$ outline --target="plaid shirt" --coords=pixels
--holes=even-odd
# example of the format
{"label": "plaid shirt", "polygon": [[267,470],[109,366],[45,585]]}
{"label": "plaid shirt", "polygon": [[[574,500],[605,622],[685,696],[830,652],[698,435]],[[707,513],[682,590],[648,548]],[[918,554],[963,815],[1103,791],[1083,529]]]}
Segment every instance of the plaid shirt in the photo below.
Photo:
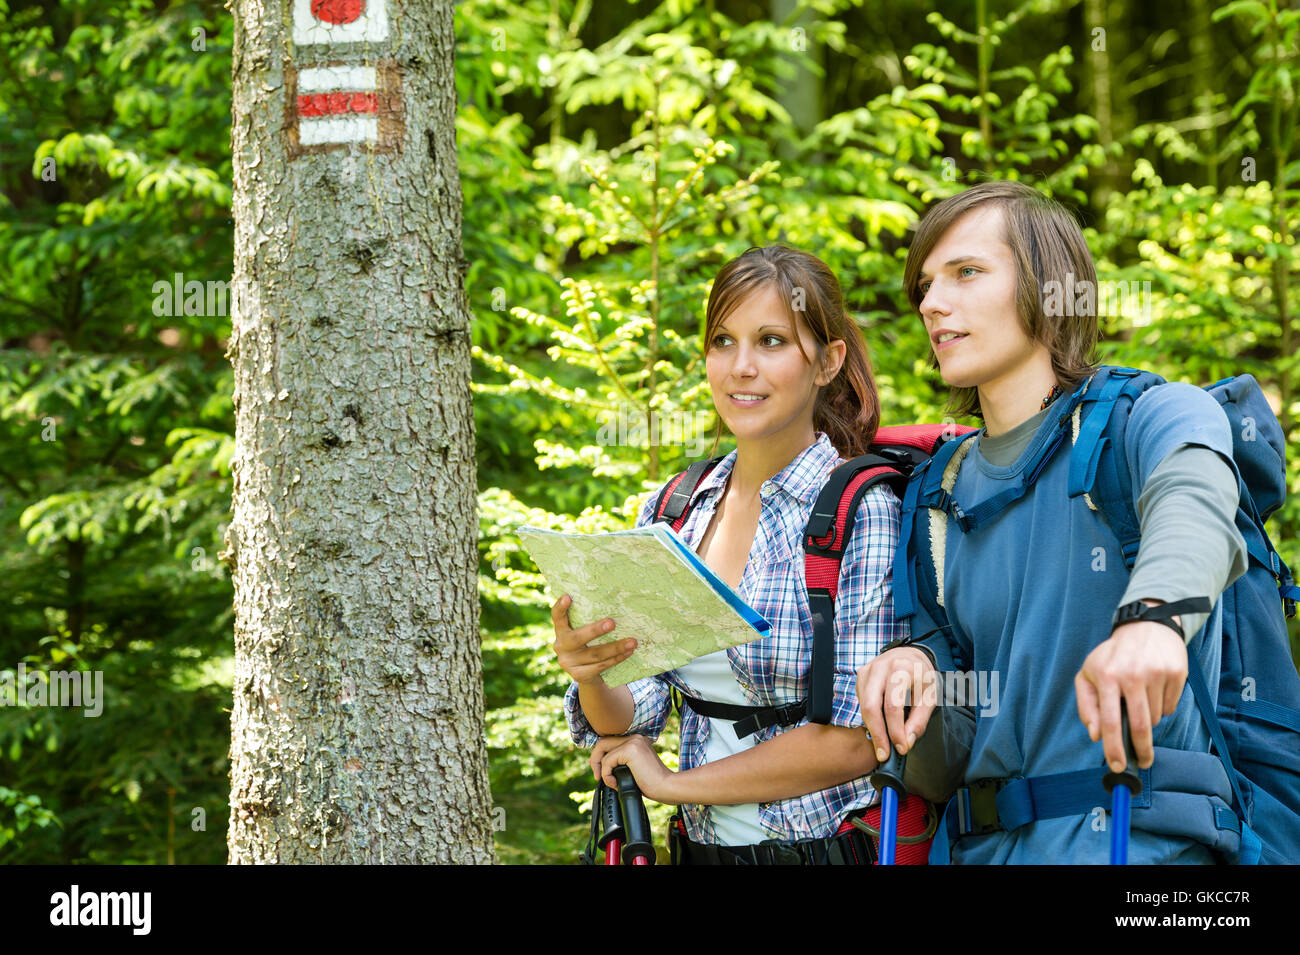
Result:
{"label": "plaid shirt", "polygon": [[[817,431],[817,440],[760,488],[760,514],[754,545],[737,593],[773,625],[770,636],[727,650],[731,669],[751,705],[765,706],[792,703],[807,698],[813,629],[806,591],[802,539],[815,499],[841,458],[825,434]],[[835,607],[835,645],[833,726],[862,726],[856,691],[856,673],[890,641],[908,634],[907,624],[894,619],[891,567],[899,530],[899,500],[889,488],[879,484],[862,496],[853,533],[844,555]],[[758,804],[760,820],[769,837],[787,841],[830,836],[849,813],[875,802],[876,794],[865,776],[834,787],[800,797]],[[688,689],[675,670],[628,684],[636,709],[627,733],[659,737],[670,711],[670,686]],[[691,498],[694,505],[679,535],[695,549],[709,525],[737,456],[732,450],[699,485]],[[702,765],[711,722],[687,707],[682,715],[680,768],[689,769]],[[574,743],[589,748],[599,739],[582,713],[574,683],[565,696],[565,713]],[[699,843],[717,843],[708,806],[682,805],[688,837]],[[642,507],[635,526],[651,523],[657,490]],[[770,727],[754,735],[758,745],[790,728]]]}

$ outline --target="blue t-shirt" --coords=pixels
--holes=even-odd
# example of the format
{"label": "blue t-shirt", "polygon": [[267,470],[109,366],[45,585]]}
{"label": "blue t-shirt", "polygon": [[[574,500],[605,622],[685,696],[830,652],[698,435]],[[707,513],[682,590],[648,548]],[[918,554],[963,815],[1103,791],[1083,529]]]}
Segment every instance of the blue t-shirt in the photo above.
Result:
{"label": "blue t-shirt", "polygon": [[[1102,743],[1091,741],[1078,714],[1074,680],[1088,654],[1110,635],[1112,617],[1124,594],[1129,577],[1115,536],[1083,497],[1071,499],[1067,494],[1070,448],[1068,437],[1026,496],[981,527],[965,534],[950,520],[944,542],[944,601],[954,640],[978,677],[977,723],[965,779],[1032,777],[1096,768],[1099,777],[1106,771]],[[1232,438],[1227,418],[1214,398],[1192,385],[1172,383],[1151,388],[1135,401],[1125,436],[1134,501],[1152,472],[1168,454],[1183,444],[1203,446],[1231,458]],[[1040,820],[1014,830],[962,838],[951,847],[954,864],[1105,863],[1109,857],[1109,803],[1082,815]],[[1207,796],[1155,791],[1150,809],[1134,808],[1129,863],[1214,862],[1206,846],[1186,835],[1214,814]],[[1023,471],[1053,434],[1050,414],[1019,458],[1007,467],[994,466],[978,452],[978,435],[958,474],[952,495],[966,511],[1020,481]],[[1174,713],[1163,717],[1153,730],[1155,746],[1208,754],[1209,737],[1188,685]],[[1199,662],[1210,686],[1218,685],[1222,618],[1218,604],[1203,629],[1189,644],[1190,660]],[[1227,805],[1231,798],[1226,777],[1208,758],[1204,784],[1195,785]],[[940,670],[952,669],[951,645],[941,636],[924,641],[937,654]]]}

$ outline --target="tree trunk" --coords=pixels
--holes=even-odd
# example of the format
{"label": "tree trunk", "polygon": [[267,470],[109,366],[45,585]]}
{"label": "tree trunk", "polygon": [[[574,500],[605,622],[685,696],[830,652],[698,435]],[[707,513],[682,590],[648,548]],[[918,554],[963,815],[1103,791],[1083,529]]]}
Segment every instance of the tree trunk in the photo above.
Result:
{"label": "tree trunk", "polygon": [[235,243],[233,328],[227,355],[235,368],[234,512],[222,558],[231,565],[236,617],[229,850],[231,863],[442,863],[494,861],[478,625],[476,482],[467,307],[462,286],[461,193],[456,162],[452,0],[347,0],[234,0],[233,135]]}
{"label": "tree trunk", "polygon": [[[796,67],[795,77],[784,82],[777,91],[777,98],[790,114],[800,135],[807,137],[822,119],[821,96],[823,81],[804,65],[802,55],[808,51],[819,64],[824,61],[819,48],[810,49],[813,42],[808,34],[816,19],[812,10],[805,10],[792,24],[786,42],[792,53],[782,55]],[[770,0],[770,14],[774,23],[783,24],[792,16],[796,6],[795,0]],[[794,144],[780,139],[775,145],[778,156],[788,162],[798,155]]]}
{"label": "tree trunk", "polygon": [[[1091,99],[1099,129],[1098,144],[1108,151],[1115,138],[1112,105],[1112,80],[1110,43],[1112,39],[1106,17],[1106,0],[1084,0],[1085,29],[1088,38],[1086,59],[1091,89]],[[1117,161],[1107,152],[1092,198],[1093,204],[1103,218],[1111,195],[1123,187]]]}
{"label": "tree trunk", "polygon": [[1195,67],[1193,71],[1196,110],[1202,118],[1203,127],[1199,135],[1199,144],[1204,156],[1204,174],[1206,183],[1216,191],[1219,189],[1218,162],[1219,146],[1214,104],[1215,90],[1223,82],[1215,59],[1214,42],[1215,27],[1207,0],[1191,0],[1191,31],[1189,39],[1190,50]]}

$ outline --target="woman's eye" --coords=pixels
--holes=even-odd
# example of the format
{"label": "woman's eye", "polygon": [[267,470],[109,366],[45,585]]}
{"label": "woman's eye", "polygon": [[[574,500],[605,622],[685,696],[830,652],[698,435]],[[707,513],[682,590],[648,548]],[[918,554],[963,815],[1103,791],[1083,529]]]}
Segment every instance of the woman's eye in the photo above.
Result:
{"label": "woman's eye", "polygon": [[[760,340],[763,344],[771,343],[771,347],[778,347],[786,342],[784,339],[775,335],[765,335]],[[730,336],[724,335],[717,335],[711,340],[711,345],[715,347],[722,347],[730,341]]]}
{"label": "woman's eye", "polygon": [[973,274],[977,274],[979,270],[976,268],[971,266],[962,267],[958,273],[964,276],[968,271]]}
{"label": "woman's eye", "polygon": [[928,293],[930,286],[931,282],[922,282],[918,287],[919,291],[923,296]]}

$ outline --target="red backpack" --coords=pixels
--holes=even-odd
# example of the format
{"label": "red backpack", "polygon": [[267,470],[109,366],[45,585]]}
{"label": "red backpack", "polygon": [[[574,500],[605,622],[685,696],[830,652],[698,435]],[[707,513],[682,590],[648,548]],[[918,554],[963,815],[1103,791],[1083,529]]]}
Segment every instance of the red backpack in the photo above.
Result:
{"label": "red backpack", "polygon": [[[718,703],[682,696],[683,702],[702,716],[732,721],[739,739],[766,727],[795,725],[806,715],[812,723],[829,724],[832,714],[834,653],[834,607],[844,551],[851,536],[861,498],[874,484],[887,483],[901,500],[911,472],[930,458],[945,441],[975,429],[951,424],[880,427],[866,453],[843,463],[834,470],[815,501],[804,535],[805,576],[814,628],[809,698],[794,703],[762,707]],[[936,816],[930,803],[910,793],[899,807],[897,864],[926,864]],[[666,521],[679,534],[689,514],[694,490],[724,457],[696,462],[665,484],[655,505],[655,521]],[[879,802],[862,815],[869,832],[877,838],[881,811]],[[844,820],[839,833],[855,825],[854,821]]]}

